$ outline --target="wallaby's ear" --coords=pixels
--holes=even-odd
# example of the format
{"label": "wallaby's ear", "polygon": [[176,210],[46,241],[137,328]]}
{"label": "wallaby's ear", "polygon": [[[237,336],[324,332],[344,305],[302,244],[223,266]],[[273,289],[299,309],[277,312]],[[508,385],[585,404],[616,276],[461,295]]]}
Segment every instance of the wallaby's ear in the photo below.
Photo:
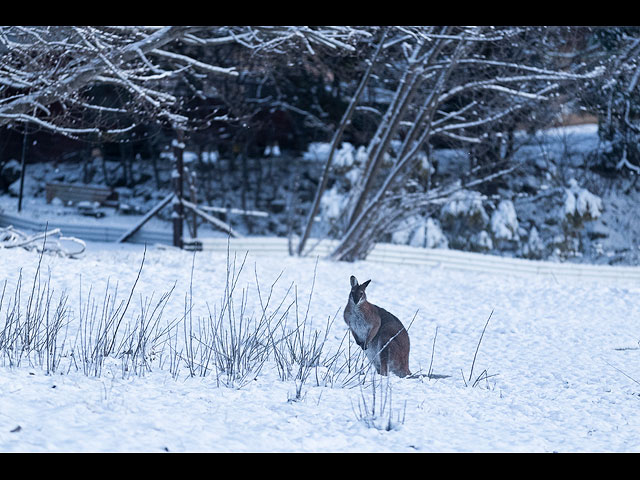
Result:
{"label": "wallaby's ear", "polygon": [[372,280],[370,279],[368,280],[359,286],[362,288],[360,289],[364,291],[370,282]]}
{"label": "wallaby's ear", "polygon": [[354,288],[358,286],[358,282],[355,276],[352,275],[350,278],[350,283],[352,288]]}

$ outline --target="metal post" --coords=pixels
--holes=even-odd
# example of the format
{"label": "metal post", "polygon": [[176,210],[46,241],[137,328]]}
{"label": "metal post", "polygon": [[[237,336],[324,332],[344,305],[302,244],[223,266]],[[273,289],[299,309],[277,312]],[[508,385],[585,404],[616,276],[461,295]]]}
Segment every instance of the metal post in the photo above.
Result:
{"label": "metal post", "polygon": [[[195,166],[192,165],[191,168],[187,169],[188,173],[188,177],[190,198],[191,203],[197,206],[197,192],[196,177]],[[196,239],[197,237],[197,214],[194,212],[192,212],[192,222],[193,238]]]}
{"label": "metal post", "polygon": [[18,208],[18,212],[21,212],[22,207],[23,193],[24,189],[25,167],[25,162],[27,145],[28,127],[29,123],[25,123],[25,131],[23,135],[23,145],[21,159],[21,165],[20,180],[19,189]]}
{"label": "metal post", "polygon": [[184,171],[183,158],[183,154],[185,146],[183,142],[184,138],[182,130],[177,130],[177,139],[173,142],[175,162],[175,169],[173,174],[175,197],[173,201],[173,211],[172,215],[173,223],[173,245],[183,249],[183,237],[184,211],[182,202],[183,198],[183,177]]}

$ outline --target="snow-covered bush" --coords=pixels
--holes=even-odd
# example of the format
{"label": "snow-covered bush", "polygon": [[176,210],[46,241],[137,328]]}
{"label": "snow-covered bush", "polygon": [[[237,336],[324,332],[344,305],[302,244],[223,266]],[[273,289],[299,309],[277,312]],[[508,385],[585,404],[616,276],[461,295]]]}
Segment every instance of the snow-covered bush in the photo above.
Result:
{"label": "snow-covered bush", "polygon": [[[367,158],[367,154],[366,147],[362,145],[357,148],[349,142],[343,142],[340,147],[334,153],[332,164],[332,173],[336,181],[346,189],[353,187],[361,175],[363,167]],[[302,157],[304,161],[323,163],[327,161],[330,151],[331,144],[324,142],[314,142],[308,145],[307,150]],[[333,202],[333,200],[328,201]]]}
{"label": "snow-covered bush", "polygon": [[576,226],[580,225],[585,221],[595,220],[601,216],[603,207],[601,198],[584,188],[579,187],[576,180],[572,178],[569,182],[569,188],[565,190],[565,199],[563,211],[565,218]]}
{"label": "snow-covered bush", "polygon": [[555,235],[552,242],[556,256],[563,258],[570,256],[581,255],[583,250],[585,238],[584,231],[584,223],[598,219],[602,215],[603,207],[602,198],[579,186],[576,180],[572,178],[569,182],[569,187],[564,190],[564,200],[558,211],[559,223],[562,228],[562,232]]}
{"label": "snow-covered bush", "polygon": [[163,148],[165,149],[159,153],[159,158],[170,162],[174,162],[176,160],[175,156],[171,147],[167,145]]}
{"label": "snow-covered bush", "polygon": [[195,163],[198,159],[198,154],[195,152],[187,150],[186,149],[183,153],[183,162],[186,164]]}
{"label": "snow-covered bush", "polygon": [[[343,170],[351,168],[356,164],[363,164],[367,157],[366,146],[360,146],[357,148],[349,142],[343,142],[340,147],[336,149],[332,163],[333,167],[339,170]],[[325,163],[328,158],[331,148],[331,144],[326,142],[311,142],[308,146],[302,157],[306,161]]]}
{"label": "snow-covered bush", "polygon": [[541,259],[544,251],[545,246],[543,241],[538,232],[537,228],[534,225],[529,232],[529,235],[526,243],[523,244],[522,249],[522,253],[524,257],[534,259]]}
{"label": "snow-covered bush", "polygon": [[391,242],[395,244],[399,244],[404,245],[410,244],[411,239],[414,231],[421,217],[415,216],[403,219],[392,233],[391,236]]}
{"label": "snow-covered bush", "polygon": [[330,148],[330,144],[326,142],[311,142],[308,146],[302,157],[303,160],[313,162],[325,162],[329,156]]}
{"label": "snow-covered bush", "polygon": [[336,169],[340,170],[347,169],[353,166],[355,161],[355,155],[356,151],[354,146],[347,142],[343,142],[340,148],[335,153],[333,161],[333,165]]}
{"label": "snow-covered bush", "polygon": [[514,204],[511,200],[501,200],[493,213],[492,213],[490,225],[495,248],[515,249],[520,240],[518,231],[519,225]]}
{"label": "snow-covered bush", "polygon": [[398,229],[392,233],[392,243],[408,245],[419,247],[448,249],[448,241],[441,228],[438,221],[430,217],[426,218],[419,216],[414,216],[402,221]]}
{"label": "snow-covered bush", "polygon": [[429,159],[427,155],[424,151],[420,151],[417,155],[418,161],[417,165],[416,174],[421,180],[425,182],[435,173],[435,169]]}
{"label": "snow-covered bush", "polygon": [[[453,195],[441,209],[439,219],[443,230],[447,235],[451,247],[460,249],[473,248],[473,245],[480,246],[485,246],[489,244],[484,236],[489,234],[485,231],[489,224],[490,219],[483,206],[484,196],[478,192],[469,190],[460,190]],[[483,235],[479,237],[479,233],[484,231]]]}
{"label": "snow-covered bush", "polygon": [[[358,399],[357,408],[353,405],[353,410],[357,420],[362,422],[369,428],[374,428],[378,430],[385,431],[397,430],[405,423],[406,411],[406,401],[402,408],[395,409],[392,405],[392,386],[390,376],[383,380],[376,380],[375,374],[371,380],[370,388],[364,389],[360,383],[360,395]],[[365,389],[369,392],[365,394]]]}
{"label": "snow-covered bush", "polygon": [[265,147],[264,154],[265,157],[278,157],[281,155],[281,151],[278,143],[277,142],[271,145],[268,145]]}
{"label": "snow-covered bush", "polygon": [[348,181],[349,185],[349,187],[354,186],[361,175],[361,171],[358,167],[353,167],[344,174],[344,178]]}
{"label": "snow-covered bush", "polygon": [[214,164],[218,162],[220,155],[217,149],[210,151],[203,151],[201,156],[203,164]]}
{"label": "snow-covered bush", "polygon": [[490,235],[486,230],[483,230],[473,235],[470,237],[469,248],[473,251],[488,251],[493,249],[493,242]]}
{"label": "snow-covered bush", "polygon": [[443,232],[438,221],[429,217],[426,222],[425,227],[425,246],[428,248],[437,248],[448,249],[448,242],[447,238]]}
{"label": "snow-covered bush", "polygon": [[366,146],[362,145],[357,148],[355,155],[355,160],[356,164],[361,165],[363,165],[366,161],[368,157]]}
{"label": "snow-covered bush", "polygon": [[502,200],[491,216],[491,228],[494,238],[506,240],[516,240],[519,238],[518,231],[518,221],[514,205],[511,200]]}
{"label": "snow-covered bush", "polygon": [[330,224],[334,224],[339,219],[346,204],[347,198],[345,194],[339,192],[337,187],[336,186],[326,191],[322,197],[320,204],[321,215],[324,221]]}
{"label": "snow-covered bush", "polygon": [[453,194],[447,203],[443,207],[441,211],[441,220],[456,219],[462,217],[471,220],[473,224],[483,228],[489,223],[489,218],[483,206],[483,195],[476,191],[464,190],[460,190]]}

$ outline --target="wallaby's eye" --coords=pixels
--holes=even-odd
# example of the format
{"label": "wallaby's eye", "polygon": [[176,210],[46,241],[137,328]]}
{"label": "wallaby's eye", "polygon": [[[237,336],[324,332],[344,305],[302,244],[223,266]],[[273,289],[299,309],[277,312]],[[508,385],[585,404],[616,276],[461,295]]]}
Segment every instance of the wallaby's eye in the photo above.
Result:
{"label": "wallaby's eye", "polygon": [[353,300],[356,304],[362,300],[364,296],[364,289],[359,286],[358,288],[352,289],[351,294]]}

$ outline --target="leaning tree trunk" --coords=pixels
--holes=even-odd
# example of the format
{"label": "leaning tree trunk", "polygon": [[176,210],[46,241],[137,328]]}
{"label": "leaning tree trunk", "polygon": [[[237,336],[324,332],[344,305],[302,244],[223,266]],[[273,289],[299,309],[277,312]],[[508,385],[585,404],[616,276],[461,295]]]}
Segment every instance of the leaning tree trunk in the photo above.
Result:
{"label": "leaning tree trunk", "polygon": [[[350,220],[345,233],[331,255],[333,259],[352,261],[364,259],[373,246],[378,237],[380,230],[377,226],[387,216],[380,208],[387,194],[407,172],[418,151],[428,140],[431,134],[431,125],[435,111],[438,105],[438,98],[464,50],[465,42],[461,41],[457,46],[446,68],[442,70],[434,86],[417,112],[410,130],[404,142],[393,167],[384,179],[382,184],[372,197],[369,194],[384,155],[389,147],[391,140],[397,133],[400,123],[408,112],[415,91],[422,80],[411,82],[408,89],[404,81],[400,83],[394,100],[388,110],[394,112],[387,116],[388,122],[384,125],[379,146],[374,145],[376,156],[370,169],[366,170],[360,184],[364,186],[355,192],[357,196],[350,214]],[[408,71],[417,79],[422,76],[422,69],[436,58],[442,47],[442,42],[436,42],[428,54],[423,57],[421,62],[410,64]],[[414,58],[418,57],[421,48],[415,48]]]}
{"label": "leaning tree trunk", "polygon": [[369,66],[365,72],[358,87],[351,100],[349,105],[342,118],[338,128],[333,137],[328,157],[326,161],[322,175],[304,230],[297,248],[297,254],[301,255],[311,232],[315,217],[318,212],[322,196],[326,188],[332,163],[337,146],[341,140],[346,127],[349,123],[362,94],[364,91],[372,72],[377,59],[382,49],[388,31],[385,31],[380,42],[371,59]]}
{"label": "leaning tree trunk", "polygon": [[[417,152],[435,136],[452,138],[459,142],[481,143],[486,141],[484,133],[490,131],[491,126],[524,107],[549,100],[562,83],[595,78],[602,74],[603,70],[598,64],[583,73],[539,66],[535,57],[528,59],[532,64],[509,58],[497,59],[484,52],[487,42],[502,42],[510,47],[522,32],[517,28],[507,27],[503,29],[476,27],[463,27],[436,34],[427,31],[419,38],[407,63],[393,99],[368,149],[369,158],[362,177],[351,193],[344,215],[349,220],[344,232],[330,257],[334,259],[351,261],[364,258],[383,233],[388,230],[390,218],[398,218],[398,205],[390,200],[406,201],[407,193],[400,190],[417,162]],[[399,138],[403,141],[394,155],[394,164],[382,175],[382,160],[390,148],[391,141]],[[433,41],[431,49],[422,54],[420,47],[422,38],[429,38]],[[466,182],[469,187],[479,181],[480,172],[474,171]],[[430,201],[430,192],[425,192],[423,203]],[[401,204],[402,212],[416,212]],[[533,40],[526,37],[523,41],[529,45]],[[501,175],[505,171],[497,171],[494,175]]]}

